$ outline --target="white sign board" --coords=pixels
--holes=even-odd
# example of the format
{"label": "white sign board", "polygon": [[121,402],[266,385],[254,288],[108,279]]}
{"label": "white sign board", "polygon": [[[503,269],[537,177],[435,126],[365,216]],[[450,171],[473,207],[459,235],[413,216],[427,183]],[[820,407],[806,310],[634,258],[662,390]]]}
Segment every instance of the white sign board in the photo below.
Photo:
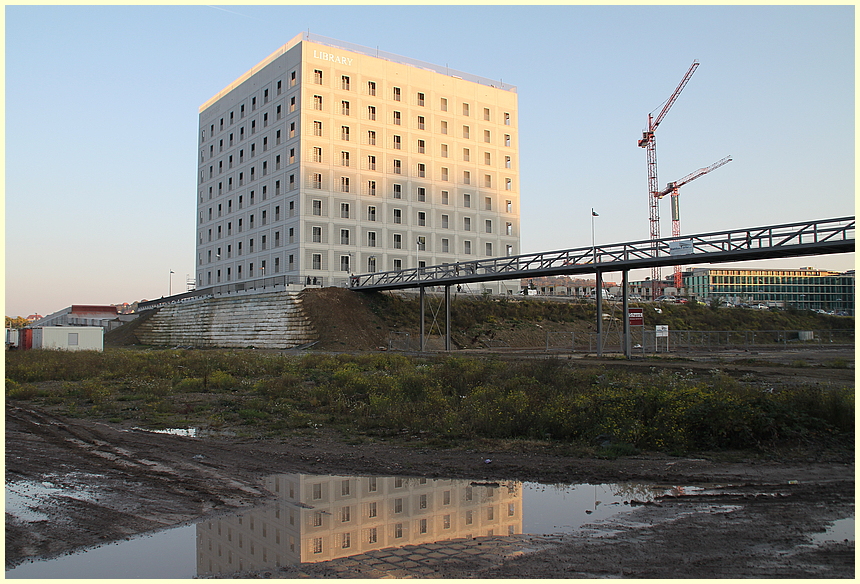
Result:
{"label": "white sign board", "polygon": [[685,240],[671,241],[669,243],[669,248],[670,256],[685,255],[694,253],[692,240]]}
{"label": "white sign board", "polygon": [[669,335],[669,329],[668,325],[656,325],[655,329],[656,331],[656,337],[668,337]]}

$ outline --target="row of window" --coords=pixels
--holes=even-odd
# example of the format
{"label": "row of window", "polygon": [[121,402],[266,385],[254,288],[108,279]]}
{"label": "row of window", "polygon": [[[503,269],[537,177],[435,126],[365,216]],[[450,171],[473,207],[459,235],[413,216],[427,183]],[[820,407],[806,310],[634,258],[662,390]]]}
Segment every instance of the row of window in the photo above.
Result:
{"label": "row of window", "polygon": [[[323,95],[313,95],[311,104],[312,110],[325,111]],[[414,118],[413,129],[426,130],[428,126],[425,116],[418,115]],[[378,121],[377,107],[370,105],[365,110],[366,114],[363,119],[374,121]],[[393,125],[402,126],[403,122],[402,112],[392,109],[390,121]],[[461,136],[465,139],[472,139],[473,133],[471,125],[461,125]],[[340,111],[341,115],[350,116],[351,112],[350,101],[341,100]],[[449,120],[439,120],[439,134],[449,135]],[[483,129],[483,142],[492,143],[492,131],[488,129]],[[322,122],[317,120],[314,124],[314,135],[322,136]],[[511,147],[512,141],[511,134],[504,134],[503,146]],[[477,138],[477,132],[474,137]]]}
{"label": "row of window", "polygon": [[[310,151],[312,161],[316,163],[326,163],[323,147],[313,146]],[[353,153],[347,150],[340,150],[339,165],[347,167],[355,166],[352,161]],[[377,154],[367,154],[361,169],[367,170],[377,170]],[[428,152],[425,140],[418,139],[415,143],[414,153],[424,154]],[[391,149],[403,150],[402,136],[392,135]],[[487,166],[492,166],[492,153],[484,150],[481,162]],[[462,148],[462,161],[467,162],[472,162],[472,150],[468,148]],[[447,159],[450,153],[448,144],[440,144],[440,156]],[[504,168],[512,169],[512,156],[504,155],[502,159],[504,163]],[[290,149],[290,160],[294,159],[294,149]],[[232,168],[232,155],[228,159],[229,168]],[[371,132],[374,145],[376,140],[375,133]],[[479,162],[478,156],[474,162]],[[219,162],[219,174],[221,167]]]}
{"label": "row of window", "polygon": [[[420,107],[426,107],[428,102],[425,92],[415,92],[410,104]],[[377,82],[368,80],[364,86],[366,95],[379,97]],[[403,93],[401,88],[397,86],[391,86],[390,98],[396,102],[403,102]],[[351,77],[341,74],[339,88],[345,91],[352,91]],[[464,116],[468,117],[472,116],[473,107],[469,102],[461,102],[460,113]],[[324,85],[324,72],[316,68],[313,73],[313,82],[318,85]],[[449,98],[439,97],[439,110],[449,112]],[[491,109],[483,106],[481,115],[484,121],[492,121]],[[510,112],[504,112],[502,120],[505,125],[511,125],[511,116]]]}
{"label": "row of window", "polygon": [[[477,186],[485,188],[493,188],[493,175],[485,174],[480,184],[473,177],[471,171],[463,170],[458,184],[470,186]],[[308,188],[330,190],[328,185],[322,173],[308,173],[307,178],[307,184]],[[341,176],[336,186],[337,191],[345,193],[356,192],[353,180],[349,177]],[[366,180],[362,185],[361,193],[373,196],[377,195],[377,180]],[[426,164],[416,163],[416,171],[411,175],[417,178],[433,178],[427,168]],[[452,182],[450,170],[448,167],[440,167],[438,172],[437,179],[443,182]],[[403,165],[402,160],[392,159],[390,171],[397,175],[403,175]],[[504,190],[513,191],[513,178],[504,176]],[[228,183],[228,191],[232,189],[232,178]],[[222,192],[221,183],[218,184],[218,195]]]}
{"label": "row of window", "polygon": [[[269,134],[263,137],[260,143],[262,153],[269,149],[269,138],[273,137],[275,146],[281,145],[284,140],[284,136],[283,129],[287,130],[286,139],[296,138],[297,133],[296,126],[296,122],[290,122],[287,128],[276,128],[274,134]],[[210,144],[208,150],[209,160],[223,153],[226,147],[228,149],[238,144],[245,139],[244,131],[241,131],[239,140],[234,141],[234,134],[232,133],[227,137],[225,146],[225,139],[220,139],[218,143],[216,153],[216,144]],[[257,155],[257,142],[252,142],[248,148],[248,160]],[[239,163],[245,162],[245,150],[240,148],[237,158]],[[200,163],[203,164],[206,159],[207,148],[201,148],[200,153]],[[234,156],[230,155],[227,159],[228,163],[232,166]],[[220,164],[223,168],[223,160]]]}

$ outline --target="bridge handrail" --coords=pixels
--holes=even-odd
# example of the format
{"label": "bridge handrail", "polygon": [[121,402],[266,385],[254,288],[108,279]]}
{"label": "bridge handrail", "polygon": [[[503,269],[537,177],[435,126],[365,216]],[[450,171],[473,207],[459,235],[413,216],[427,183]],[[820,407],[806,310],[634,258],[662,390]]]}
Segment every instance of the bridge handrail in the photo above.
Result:
{"label": "bridge handrail", "polygon": [[[692,247],[690,253],[708,253],[770,248],[787,245],[818,244],[835,241],[854,241],[855,216],[719,231],[659,239],[583,247],[569,249],[442,264],[424,267],[363,274],[350,277],[350,288],[379,287],[409,283],[415,286],[422,284],[432,285],[442,280],[463,277],[471,279],[480,274],[488,275],[544,269],[607,264],[613,262],[637,260],[647,261],[672,256],[670,244],[689,241]],[[678,261],[682,263],[684,255],[680,255]]]}

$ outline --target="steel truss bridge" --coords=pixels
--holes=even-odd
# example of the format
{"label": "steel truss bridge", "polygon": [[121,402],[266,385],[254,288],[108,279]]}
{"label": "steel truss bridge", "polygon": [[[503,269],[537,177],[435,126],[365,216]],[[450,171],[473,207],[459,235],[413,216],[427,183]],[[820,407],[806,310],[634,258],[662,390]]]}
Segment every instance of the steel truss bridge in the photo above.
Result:
{"label": "steel truss bridge", "polygon": [[[503,257],[350,276],[349,288],[356,291],[376,291],[419,288],[421,303],[421,349],[424,349],[424,293],[427,286],[443,286],[445,291],[446,323],[445,348],[450,351],[450,286],[470,283],[563,275],[596,274],[596,288],[601,289],[603,272],[622,272],[623,314],[627,314],[628,295],[627,278],[628,270],[668,265],[714,264],[730,262],[855,252],[855,216],[715,232],[654,240],[647,240]],[[602,331],[602,295],[596,294],[598,340]],[[628,341],[625,353],[629,357],[629,334],[628,319],[624,318],[625,337]],[[598,341],[598,356],[602,352]]]}

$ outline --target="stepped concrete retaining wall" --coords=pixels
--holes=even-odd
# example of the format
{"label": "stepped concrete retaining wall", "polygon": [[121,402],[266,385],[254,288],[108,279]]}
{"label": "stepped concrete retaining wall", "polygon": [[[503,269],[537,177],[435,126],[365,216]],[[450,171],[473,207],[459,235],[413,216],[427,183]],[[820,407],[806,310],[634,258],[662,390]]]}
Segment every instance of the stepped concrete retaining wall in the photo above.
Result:
{"label": "stepped concrete retaining wall", "polygon": [[138,341],[145,345],[238,348],[282,349],[295,347],[317,340],[317,333],[302,310],[300,292],[281,291],[270,293],[233,295],[204,299],[162,307],[136,330]]}

